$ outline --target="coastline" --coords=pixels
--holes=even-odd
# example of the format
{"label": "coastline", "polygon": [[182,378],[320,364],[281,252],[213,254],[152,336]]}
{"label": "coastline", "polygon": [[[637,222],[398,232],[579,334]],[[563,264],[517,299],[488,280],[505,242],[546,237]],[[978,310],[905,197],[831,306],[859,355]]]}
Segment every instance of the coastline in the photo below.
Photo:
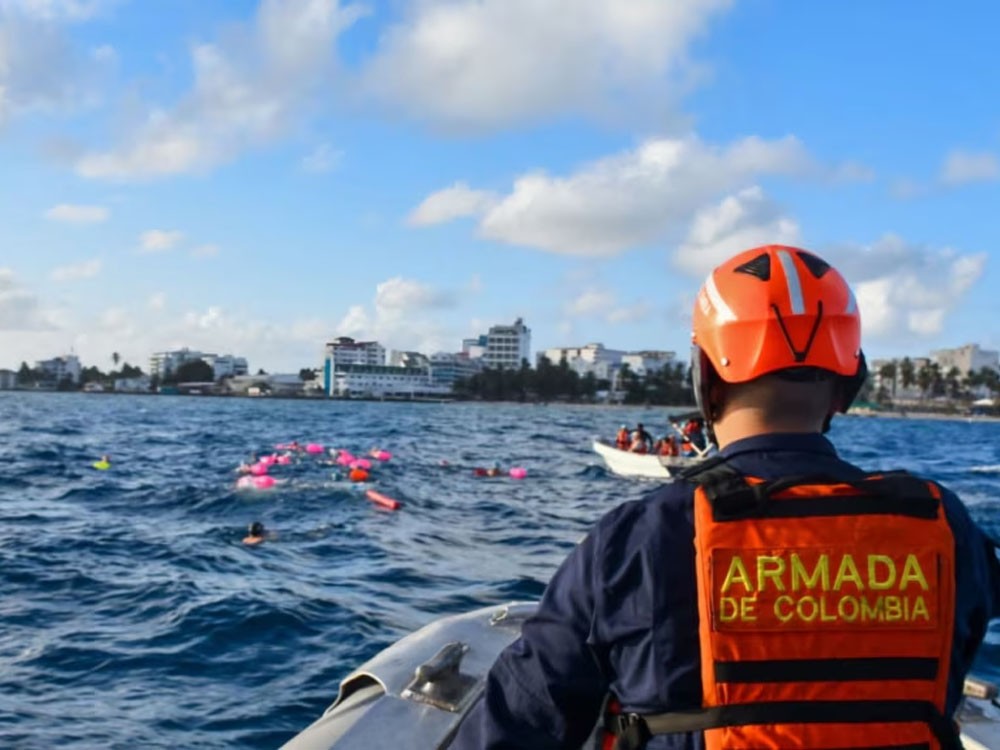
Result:
{"label": "coastline", "polygon": [[[82,395],[91,396],[121,396],[230,399],[248,399],[257,401],[280,400],[290,400],[320,402],[377,402],[443,404],[519,404],[527,406],[545,407],[549,405],[614,409],[635,409],[639,408],[660,409],[675,413],[682,413],[696,410],[697,406],[693,404],[629,404],[614,402],[554,401],[522,401],[450,398],[446,397],[407,397],[403,396],[369,397],[338,397],[274,394],[266,396],[249,396],[233,394],[211,393],[190,394],[161,393],[142,391],[97,391],[89,392],[78,390],[63,391],[52,389],[15,388],[0,390],[0,394],[11,393]],[[863,408],[850,409],[845,416],[860,418],[965,422],[970,423],[991,423],[1000,422],[1000,415],[983,415],[914,410],[900,410],[882,411]]]}
{"label": "coastline", "polygon": [[950,421],[961,422],[982,422],[986,423],[995,422],[1000,422],[1000,416],[984,415],[978,415],[924,411],[875,411],[849,410],[846,415],[851,417],[908,420]]}

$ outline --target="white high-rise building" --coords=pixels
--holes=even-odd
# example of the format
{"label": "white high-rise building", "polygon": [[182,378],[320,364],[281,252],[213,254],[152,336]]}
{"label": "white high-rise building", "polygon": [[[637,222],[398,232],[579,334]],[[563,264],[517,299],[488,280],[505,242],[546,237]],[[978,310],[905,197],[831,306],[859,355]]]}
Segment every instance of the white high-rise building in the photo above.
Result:
{"label": "white high-rise building", "polygon": [[429,362],[431,384],[450,387],[460,378],[468,378],[482,371],[484,362],[479,358],[474,358],[465,353],[459,353],[455,354],[440,352],[432,355]]}
{"label": "white high-rise building", "polygon": [[530,329],[525,326],[521,318],[517,318],[513,325],[496,325],[491,327],[486,335],[487,341],[486,351],[483,358],[486,366],[495,369],[501,368],[508,369],[520,369],[523,360],[530,360]]}
{"label": "white high-rise building", "polygon": [[185,347],[181,349],[154,353],[150,359],[150,376],[162,379],[168,376],[186,363],[201,360],[212,367],[215,381],[225,377],[246,375],[248,371],[248,363],[245,357],[237,357],[231,354],[219,355],[212,353],[206,353]]}
{"label": "white high-rise building", "polygon": [[386,365],[386,355],[384,347],[376,341],[357,341],[349,337],[338,337],[336,340],[326,345],[325,359],[331,362],[333,366],[348,365],[361,365],[382,366]]}
{"label": "white high-rise building", "polygon": [[429,368],[429,359],[426,355],[419,352],[412,351],[392,350],[388,359],[388,365],[394,367]]}
{"label": "white high-rise building", "polygon": [[621,360],[622,365],[627,364],[632,373],[640,377],[644,377],[648,374],[658,372],[667,366],[672,364],[675,358],[675,353],[670,351],[641,351],[625,354]]}
{"label": "white high-rise building", "polygon": [[35,368],[43,373],[44,379],[58,383],[68,379],[74,384],[79,383],[81,374],[81,367],[79,359],[76,355],[70,354],[46,360],[36,361]]}
{"label": "white high-rise building", "polygon": [[215,381],[225,377],[243,376],[248,374],[248,363],[245,357],[238,357],[231,355],[221,355],[207,354],[202,357],[213,369]]}
{"label": "white high-rise building", "polygon": [[625,351],[605,348],[602,343],[590,343],[581,347],[550,348],[540,354],[538,358],[546,357],[552,365],[558,366],[564,358],[567,362],[567,366],[582,377],[590,373],[599,379],[610,379],[617,368],[621,365],[622,358],[627,355]]}
{"label": "white high-rise building", "polygon": [[162,379],[173,372],[182,365],[191,361],[195,361],[204,357],[203,352],[186,348],[155,353],[150,358],[150,376]]}
{"label": "white high-rise building", "polygon": [[487,349],[487,336],[484,334],[477,337],[467,338],[463,339],[462,346],[462,353],[472,359],[481,359],[485,357]]}
{"label": "white high-rise building", "polygon": [[939,365],[942,375],[946,375],[952,367],[957,368],[963,378],[969,371],[978,372],[984,368],[1000,370],[1000,355],[997,351],[980,349],[979,344],[967,344],[960,347],[935,351],[931,353],[931,359]]}

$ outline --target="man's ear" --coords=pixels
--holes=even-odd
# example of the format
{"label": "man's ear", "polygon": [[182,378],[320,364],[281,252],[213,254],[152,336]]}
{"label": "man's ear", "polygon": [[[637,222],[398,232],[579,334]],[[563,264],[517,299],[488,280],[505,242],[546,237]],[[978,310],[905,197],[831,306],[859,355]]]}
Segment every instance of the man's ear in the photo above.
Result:
{"label": "man's ear", "polygon": [[709,419],[713,421],[717,419],[721,416],[725,398],[725,387],[720,378],[713,378],[708,391],[708,399],[707,410]]}

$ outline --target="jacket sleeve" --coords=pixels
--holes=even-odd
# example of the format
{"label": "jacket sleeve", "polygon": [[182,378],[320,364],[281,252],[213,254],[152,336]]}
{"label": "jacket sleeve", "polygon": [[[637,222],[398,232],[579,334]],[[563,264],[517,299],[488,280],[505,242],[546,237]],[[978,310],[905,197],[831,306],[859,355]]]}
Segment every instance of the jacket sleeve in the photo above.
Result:
{"label": "jacket sleeve", "polygon": [[488,676],[484,694],[462,725],[451,747],[457,750],[544,750],[581,747],[594,727],[609,686],[597,654],[588,643],[595,611],[594,564],[597,544],[595,532],[574,549],[550,581],[535,615],[524,623],[521,637],[501,653]]}
{"label": "jacket sleeve", "polygon": [[952,654],[952,679],[949,686],[949,709],[956,707],[962,695],[962,681],[972,668],[979,648],[985,636],[990,619],[1000,616],[1000,570],[993,542],[971,517],[966,507],[955,494],[945,489],[944,498],[945,510],[955,538],[955,606],[954,639]]}

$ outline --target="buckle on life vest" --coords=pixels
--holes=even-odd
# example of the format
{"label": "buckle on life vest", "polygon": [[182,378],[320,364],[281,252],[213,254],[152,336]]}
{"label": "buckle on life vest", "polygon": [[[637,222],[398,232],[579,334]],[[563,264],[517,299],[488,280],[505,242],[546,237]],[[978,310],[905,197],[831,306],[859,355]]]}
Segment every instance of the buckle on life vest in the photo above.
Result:
{"label": "buckle on life vest", "polygon": [[613,717],[611,730],[616,736],[615,750],[642,750],[652,736],[646,722],[642,716],[636,713],[620,714]]}

